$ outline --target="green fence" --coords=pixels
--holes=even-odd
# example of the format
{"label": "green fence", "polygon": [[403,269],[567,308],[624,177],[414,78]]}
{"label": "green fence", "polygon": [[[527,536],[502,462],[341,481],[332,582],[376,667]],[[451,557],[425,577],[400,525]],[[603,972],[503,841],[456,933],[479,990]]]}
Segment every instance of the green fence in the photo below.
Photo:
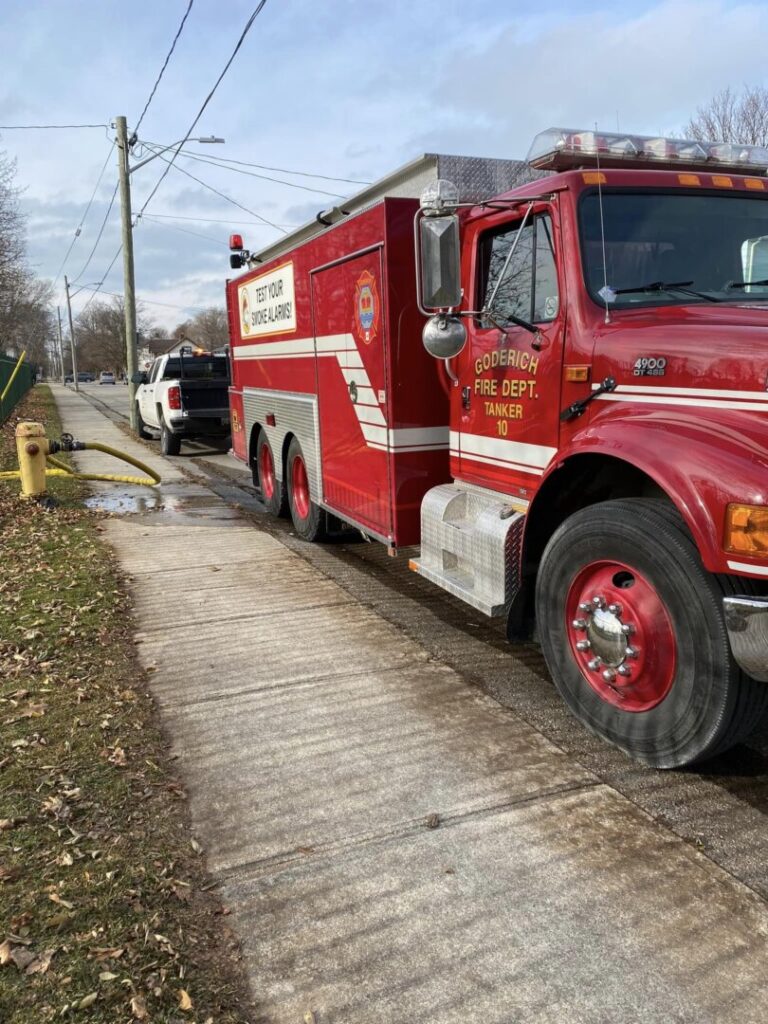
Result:
{"label": "green fence", "polygon": [[7,393],[2,397],[8,383],[12,376],[19,357],[8,357],[0,355],[0,423],[4,422],[21,399],[34,383],[35,373],[32,365],[28,362],[23,362]]}

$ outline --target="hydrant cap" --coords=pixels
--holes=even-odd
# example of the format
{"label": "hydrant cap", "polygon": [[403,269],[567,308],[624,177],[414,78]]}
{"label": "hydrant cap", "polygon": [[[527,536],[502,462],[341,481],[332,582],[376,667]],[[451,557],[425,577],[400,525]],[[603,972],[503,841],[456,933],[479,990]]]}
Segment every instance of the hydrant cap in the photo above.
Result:
{"label": "hydrant cap", "polygon": [[15,432],[15,438],[45,437],[45,429],[43,424],[34,422],[20,422],[17,426]]}

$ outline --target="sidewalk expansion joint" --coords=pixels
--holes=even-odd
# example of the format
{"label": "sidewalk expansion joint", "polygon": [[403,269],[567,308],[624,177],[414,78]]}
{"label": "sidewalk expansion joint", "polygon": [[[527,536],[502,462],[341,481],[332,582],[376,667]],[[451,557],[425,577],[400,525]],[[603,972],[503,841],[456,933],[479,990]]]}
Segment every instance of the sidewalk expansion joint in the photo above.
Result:
{"label": "sidewalk expansion joint", "polygon": [[[230,700],[237,697],[281,691],[302,685],[309,687],[330,681],[358,677],[366,672],[360,668],[346,672],[330,672],[286,680],[262,686],[250,686],[242,689],[219,692],[187,701],[177,700],[164,700],[161,693],[154,693],[155,697],[164,709],[184,708],[189,709],[202,705]],[[386,674],[403,673],[403,664],[398,664],[375,669],[376,677]],[[154,675],[152,686],[158,677]],[[413,664],[423,664],[414,660]]]}
{"label": "sidewalk expansion joint", "polygon": [[[222,624],[262,620],[282,615],[345,607],[357,603],[351,598],[331,603],[323,603],[266,611],[261,611],[216,617],[216,624]],[[150,638],[157,634],[167,634],[167,625],[160,625],[151,629],[147,627],[140,631],[140,635]],[[197,622],[184,622],[183,626],[201,626],[210,625],[210,619]]]}
{"label": "sidewalk expansion joint", "polygon": [[304,848],[312,850],[310,854],[296,850],[289,850],[267,857],[254,859],[228,867],[210,869],[223,883],[240,875],[261,876],[274,876],[301,864],[328,860],[361,847],[383,845],[396,841],[411,841],[427,832],[438,832],[442,829],[455,827],[474,820],[482,820],[516,808],[558,799],[563,796],[602,788],[613,792],[612,788],[596,778],[545,789],[507,801],[439,817],[439,827],[433,829],[426,826],[424,816],[394,825],[385,832],[364,832],[346,838]]}

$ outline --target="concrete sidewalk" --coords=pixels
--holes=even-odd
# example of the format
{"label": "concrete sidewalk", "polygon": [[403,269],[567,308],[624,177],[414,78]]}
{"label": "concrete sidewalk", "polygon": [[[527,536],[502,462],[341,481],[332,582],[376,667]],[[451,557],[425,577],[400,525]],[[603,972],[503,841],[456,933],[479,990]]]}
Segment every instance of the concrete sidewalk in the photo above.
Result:
{"label": "concrete sidewalk", "polygon": [[[319,1024],[582,1024],[723,1024],[764,1024],[768,1002],[768,912],[752,893],[571,760],[527,724],[483,695],[271,536],[242,519],[219,498],[125,435],[83,398],[64,388],[55,389],[66,430],[131,452],[162,471],[161,509],[106,520],[106,534],[132,584],[143,660],[190,793],[192,818],[241,937],[262,1024],[301,1024],[310,1010]],[[103,457],[86,452],[77,460],[91,468]],[[119,484],[129,508],[136,495]]]}

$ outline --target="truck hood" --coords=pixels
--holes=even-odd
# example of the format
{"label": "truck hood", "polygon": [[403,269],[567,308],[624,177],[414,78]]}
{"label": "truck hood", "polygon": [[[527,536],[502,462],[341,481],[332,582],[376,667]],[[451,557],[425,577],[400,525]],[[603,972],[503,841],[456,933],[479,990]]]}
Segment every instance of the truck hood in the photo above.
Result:
{"label": "truck hood", "polygon": [[612,316],[612,323],[598,327],[595,339],[593,380],[598,381],[609,375],[617,379],[617,393],[627,390],[631,393],[662,396],[674,393],[683,398],[755,404],[760,402],[765,408],[749,410],[766,414],[768,406],[768,302],[761,304],[701,304],[618,312]]}

